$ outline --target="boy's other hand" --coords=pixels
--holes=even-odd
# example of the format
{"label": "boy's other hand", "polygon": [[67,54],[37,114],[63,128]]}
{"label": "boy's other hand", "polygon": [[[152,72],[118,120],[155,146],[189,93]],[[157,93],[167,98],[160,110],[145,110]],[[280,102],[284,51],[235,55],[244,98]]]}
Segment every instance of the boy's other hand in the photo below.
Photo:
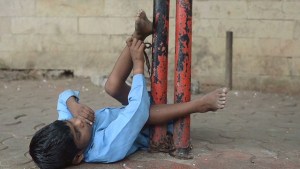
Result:
{"label": "boy's other hand", "polygon": [[85,119],[86,122],[91,125],[94,123],[95,119],[95,114],[93,110],[89,107],[83,104],[76,102],[74,98],[73,99],[72,97],[67,100],[67,105],[69,109],[73,115],[75,117],[79,117]]}
{"label": "boy's other hand", "polygon": [[93,124],[95,120],[95,114],[93,110],[89,107],[83,104],[79,103],[77,103],[74,107],[73,111],[71,111],[74,115],[75,117],[79,117],[85,119],[88,124],[93,125]]}

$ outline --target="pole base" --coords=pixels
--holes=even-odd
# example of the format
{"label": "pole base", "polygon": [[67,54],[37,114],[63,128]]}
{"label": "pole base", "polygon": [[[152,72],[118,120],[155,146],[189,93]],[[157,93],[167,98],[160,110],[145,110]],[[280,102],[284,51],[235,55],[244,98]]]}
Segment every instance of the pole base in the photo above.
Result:
{"label": "pole base", "polygon": [[161,138],[159,142],[155,142],[151,140],[150,143],[150,147],[148,151],[151,153],[161,152],[166,153],[168,153],[175,150],[174,144],[173,141],[173,135],[169,133],[167,133],[167,135]]}
{"label": "pole base", "polygon": [[194,157],[192,153],[191,154],[191,149],[192,149],[190,145],[188,148],[179,148],[174,151],[168,153],[172,156],[178,159],[188,160],[189,159],[193,159]]}

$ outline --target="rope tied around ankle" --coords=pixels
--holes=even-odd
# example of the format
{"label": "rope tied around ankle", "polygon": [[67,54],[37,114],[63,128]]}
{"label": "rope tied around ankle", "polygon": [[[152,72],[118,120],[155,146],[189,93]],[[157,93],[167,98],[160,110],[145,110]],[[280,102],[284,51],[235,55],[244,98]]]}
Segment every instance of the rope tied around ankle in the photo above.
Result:
{"label": "rope tied around ankle", "polygon": [[[149,58],[145,50],[144,49],[145,60],[148,71],[149,77],[151,77],[151,67],[150,63]],[[143,43],[145,44],[145,49],[151,49],[152,48],[152,44],[148,42]]]}

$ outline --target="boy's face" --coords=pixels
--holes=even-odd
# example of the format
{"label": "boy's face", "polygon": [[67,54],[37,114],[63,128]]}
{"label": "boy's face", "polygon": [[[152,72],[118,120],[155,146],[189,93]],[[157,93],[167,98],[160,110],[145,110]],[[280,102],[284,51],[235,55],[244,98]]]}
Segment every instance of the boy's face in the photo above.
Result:
{"label": "boy's face", "polygon": [[85,150],[89,143],[91,138],[92,128],[92,126],[90,125],[84,120],[80,118],[75,117],[67,121],[67,125],[70,127],[72,135],[73,135],[75,144],[76,144],[77,148],[81,150]]}

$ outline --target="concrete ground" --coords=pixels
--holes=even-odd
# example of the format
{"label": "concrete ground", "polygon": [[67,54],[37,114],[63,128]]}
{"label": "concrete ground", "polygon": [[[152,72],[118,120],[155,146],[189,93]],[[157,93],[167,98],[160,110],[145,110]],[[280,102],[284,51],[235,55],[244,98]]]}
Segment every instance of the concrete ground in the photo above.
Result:
{"label": "concrete ground", "polygon": [[[291,96],[273,93],[269,94],[252,91],[230,91],[226,109],[215,112],[203,114],[193,114],[191,117],[192,121],[191,128],[191,139],[193,147],[192,151],[194,156],[193,160],[179,160],[162,153],[156,153],[152,154],[145,151],[140,151],[124,160],[113,164],[82,164],[78,166],[69,167],[75,169],[97,168],[128,169],[164,169],[166,168],[177,169],[195,168],[206,169],[295,169],[300,168],[300,96]],[[41,79],[37,80],[16,80],[9,78],[11,76],[0,77],[0,169],[23,169],[36,168],[28,153],[28,145],[33,134],[39,129],[57,118],[56,107],[57,96],[62,90],[70,88],[81,91],[81,102],[91,106],[94,110],[106,106],[117,105],[119,104],[104,93],[103,88],[95,86],[91,83],[89,79],[80,78],[53,80],[45,80]]]}

